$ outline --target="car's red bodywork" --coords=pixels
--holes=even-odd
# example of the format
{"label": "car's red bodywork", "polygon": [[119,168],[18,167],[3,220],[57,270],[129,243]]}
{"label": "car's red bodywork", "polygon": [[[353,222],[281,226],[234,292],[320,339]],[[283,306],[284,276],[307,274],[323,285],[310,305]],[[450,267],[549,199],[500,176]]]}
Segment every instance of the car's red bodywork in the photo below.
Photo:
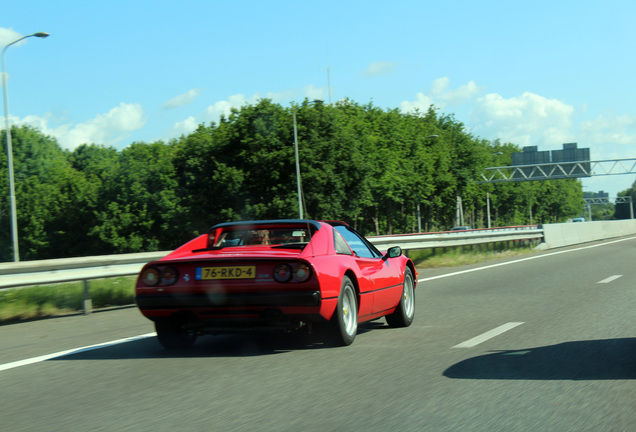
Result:
{"label": "car's red bodywork", "polygon": [[[333,321],[346,276],[355,288],[356,324],[396,313],[404,291],[405,272],[416,275],[414,264],[395,247],[391,254],[382,255],[365,239],[342,222],[325,222],[298,220],[273,220],[221,224],[177,249],[159,261],[149,263],[142,269],[136,285],[136,302],[142,313],[157,324],[158,335],[169,322],[169,332],[190,335],[265,328],[292,330]],[[354,243],[360,239],[361,244],[342,243],[342,233]],[[370,256],[363,256],[362,250],[371,249]],[[416,283],[411,276],[411,296]]]}

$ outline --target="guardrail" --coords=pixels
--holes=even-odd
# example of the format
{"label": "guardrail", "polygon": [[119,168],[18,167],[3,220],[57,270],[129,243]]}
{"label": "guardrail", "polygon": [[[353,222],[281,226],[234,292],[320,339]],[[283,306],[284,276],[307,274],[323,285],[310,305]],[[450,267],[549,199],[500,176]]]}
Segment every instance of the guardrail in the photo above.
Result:
{"label": "guardrail", "polygon": [[169,252],[150,252],[148,253],[139,253],[58,259],[4,263],[0,263],[0,289],[57,283],[83,281],[84,285],[83,302],[84,313],[89,314],[92,310],[92,302],[90,297],[89,280],[93,279],[134,275],[138,273],[145,263],[164,257]]}
{"label": "guardrail", "polygon": [[404,250],[408,250],[464,246],[513,241],[543,239],[543,228],[542,229],[535,225],[531,226],[525,226],[470,230],[460,231],[452,231],[433,233],[392,235],[388,236],[379,236],[369,237],[369,239],[374,245],[380,249],[387,248],[391,246],[399,246]]}
{"label": "guardrail", "polygon": [[[368,237],[370,241],[381,250],[393,246],[399,246],[406,251],[419,249],[477,245],[522,240],[539,240],[543,242],[537,247],[549,248],[560,247],[604,239],[636,234],[636,219],[629,220],[555,224],[454,231],[418,234],[406,234]],[[0,263],[0,289],[65,282],[84,281],[84,311],[89,314],[92,309],[88,282],[92,279],[136,275],[147,262],[159,259],[167,255],[170,251],[153,252],[33,261]]]}
{"label": "guardrail", "polygon": [[[57,259],[11,263],[0,263],[0,289],[45,284],[78,281],[85,281],[85,291],[89,290],[87,281],[91,279],[136,275],[147,262],[159,259],[167,255],[170,251],[72,258]],[[508,241],[543,237],[543,231],[535,226],[529,227],[516,227],[418,234],[411,234],[369,237],[370,241],[381,250],[392,246],[399,246],[406,251],[414,249],[447,247]]]}

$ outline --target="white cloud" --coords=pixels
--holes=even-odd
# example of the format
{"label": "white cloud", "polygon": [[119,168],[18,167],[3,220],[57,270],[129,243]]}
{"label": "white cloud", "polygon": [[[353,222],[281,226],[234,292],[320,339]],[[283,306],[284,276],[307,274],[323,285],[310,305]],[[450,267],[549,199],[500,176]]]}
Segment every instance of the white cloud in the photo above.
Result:
{"label": "white cloud", "polygon": [[420,92],[416,94],[416,101],[404,101],[400,103],[400,107],[403,112],[412,112],[418,110],[425,113],[431,105],[434,105],[434,99],[426,94]]}
{"label": "white cloud", "polygon": [[173,125],[172,132],[178,136],[182,135],[186,135],[194,131],[198,126],[198,124],[193,116],[191,116],[182,121],[177,122]]}
{"label": "white cloud", "polygon": [[[488,140],[500,139],[520,146],[537,145],[540,150],[552,150],[562,148],[563,143],[576,142],[579,148],[590,148],[591,161],[636,158],[636,115],[618,115],[608,112],[599,115],[595,118],[583,121],[577,119],[587,116],[590,108],[585,103],[576,108],[563,101],[552,99],[530,92],[525,92],[520,95],[508,98],[495,93],[479,96],[482,90],[472,81],[456,89],[450,89],[450,80],[444,77],[433,81],[427,93],[417,93],[414,101],[403,101],[400,106],[403,112],[409,112],[417,108],[425,112],[431,104],[441,109],[448,105],[454,105],[470,119],[466,124],[466,129],[476,136]],[[626,189],[633,183],[634,175],[627,176],[596,176],[582,180],[586,191],[606,190],[614,197],[618,191]],[[458,121],[466,121],[459,116]]]}
{"label": "white cloud", "polygon": [[578,128],[578,134],[591,149],[591,159],[596,160],[631,158],[636,158],[636,117],[627,115],[615,115],[611,113],[604,113],[591,120],[581,122]]}
{"label": "white cloud", "polygon": [[[10,28],[4,28],[0,27],[0,46],[4,47],[8,44],[24,36]],[[20,42],[14,46],[26,43],[26,40]]]}
{"label": "white cloud", "polygon": [[492,139],[496,138],[522,146],[543,144],[552,148],[559,147],[564,142],[577,141],[572,133],[572,116],[575,108],[565,103],[554,99],[549,99],[526,91],[520,97],[505,98],[497,94],[488,94],[478,99],[472,113],[473,131],[485,139]]}
{"label": "white cloud", "polygon": [[628,145],[632,146],[636,144],[636,117],[632,116],[624,115],[615,116],[609,113],[599,115],[596,119],[582,122],[579,127],[581,134],[587,136],[590,140],[600,143],[609,143],[623,145]]}
{"label": "white cloud", "polygon": [[174,109],[193,102],[203,91],[200,89],[192,89],[188,91],[175,97],[164,103],[162,107],[165,109]]}
{"label": "white cloud", "polygon": [[235,94],[237,95],[232,95],[226,100],[218,101],[206,109],[206,115],[209,120],[217,121],[222,116],[229,116],[232,108],[239,108],[244,105],[255,103],[261,98],[259,94],[255,94],[248,98],[243,94]]}
{"label": "white cloud", "polygon": [[44,134],[57,138],[63,135],[68,132],[70,125],[64,125],[53,128],[50,128],[49,124],[52,116],[48,114],[44,117],[33,115],[29,115],[22,119],[16,118],[18,117],[11,116],[11,124],[16,125],[25,124],[33,127],[39,130]]}
{"label": "white cloud", "polygon": [[427,93],[420,92],[416,94],[416,101],[403,101],[400,105],[402,112],[410,112],[416,109],[422,112],[426,112],[431,105],[434,105],[442,110],[448,106],[456,106],[470,102],[483,91],[483,87],[479,87],[473,80],[455,89],[450,89],[450,79],[446,76],[433,81],[429,90]]}
{"label": "white cloud", "polygon": [[[204,113],[198,118],[191,116],[181,121],[175,122],[170,132],[172,134],[177,133],[178,135],[191,133],[197,128],[199,124],[209,122],[218,122],[221,116],[229,117],[232,108],[239,109],[245,105],[251,105],[255,104],[261,99],[269,99],[276,103],[287,100],[294,99],[295,92],[290,91],[286,92],[269,92],[264,95],[257,93],[250,96],[243,94],[230,95],[227,99],[218,101],[206,108]],[[303,95],[302,99],[306,98],[310,100],[318,99],[322,99],[325,92],[324,88],[308,85],[303,90]]]}
{"label": "white cloud", "polygon": [[325,89],[321,87],[317,87],[312,84],[309,84],[311,85],[304,87],[303,92],[305,96],[308,100],[324,100],[325,98]]}
{"label": "white cloud", "polygon": [[376,76],[391,74],[394,70],[397,64],[391,62],[387,62],[379,61],[380,62],[375,62],[369,65],[362,73],[364,75],[369,77]]}
{"label": "white cloud", "polygon": [[108,113],[99,115],[85,122],[74,125],[70,124],[65,124],[58,126],[49,126],[50,116],[41,117],[37,116],[28,116],[21,120],[12,118],[13,124],[28,124],[37,128],[44,134],[56,138],[61,147],[72,150],[82,144],[87,143],[102,144],[108,146],[115,146],[123,140],[127,138],[130,132],[140,129],[145,125],[146,121],[143,110],[140,104],[121,103],[118,107],[111,109]]}
{"label": "white cloud", "polygon": [[[21,38],[23,35],[9,28],[4,28],[0,27],[0,47],[5,47],[9,44]],[[26,39],[19,42],[14,45],[12,45],[13,47],[21,45],[27,43],[28,39]],[[0,80],[3,76],[3,71],[0,71]],[[7,74],[8,78],[11,74]]]}
{"label": "white cloud", "polygon": [[478,87],[474,81],[471,81],[464,85],[463,85],[456,89],[452,90],[447,90],[448,86],[445,86],[443,92],[439,94],[438,98],[446,105],[455,106],[471,100],[477,96],[483,91],[483,87]]}
{"label": "white cloud", "polygon": [[218,101],[207,107],[200,119],[190,116],[183,120],[174,123],[169,133],[172,138],[175,135],[186,135],[196,130],[199,124],[213,121],[217,123],[221,116],[229,117],[232,108],[239,108],[244,105],[255,103],[261,98],[260,94],[255,94],[248,98],[243,94],[237,94],[229,97],[225,100]]}
{"label": "white cloud", "polygon": [[498,138],[505,142],[510,142],[520,146],[541,145],[559,148],[563,142],[576,142],[576,137],[573,132],[573,121],[574,107],[555,99],[549,99],[528,91],[517,97],[505,98],[499,94],[493,93],[480,96],[484,88],[471,81],[456,88],[451,88],[449,77],[442,77],[433,81],[428,93],[416,93],[416,101],[403,101],[400,106],[405,113],[418,109],[425,112],[431,104],[442,110],[448,107],[459,108],[470,116],[470,121],[466,126],[474,134],[485,139],[493,140]]}

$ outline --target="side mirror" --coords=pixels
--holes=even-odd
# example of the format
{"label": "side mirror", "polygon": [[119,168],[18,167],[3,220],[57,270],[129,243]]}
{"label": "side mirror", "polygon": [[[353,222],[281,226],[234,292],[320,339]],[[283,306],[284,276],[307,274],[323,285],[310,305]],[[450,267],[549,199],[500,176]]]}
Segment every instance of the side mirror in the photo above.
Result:
{"label": "side mirror", "polygon": [[397,246],[396,246],[389,248],[383,258],[386,260],[386,259],[390,258],[394,258],[398,257],[402,255],[402,251],[401,247]]}

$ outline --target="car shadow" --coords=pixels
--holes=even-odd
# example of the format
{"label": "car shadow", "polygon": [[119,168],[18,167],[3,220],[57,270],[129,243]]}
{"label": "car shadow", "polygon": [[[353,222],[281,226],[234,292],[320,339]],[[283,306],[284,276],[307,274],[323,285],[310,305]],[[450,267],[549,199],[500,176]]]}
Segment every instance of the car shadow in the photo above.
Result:
{"label": "car shadow", "polygon": [[449,378],[460,379],[529,380],[615,380],[636,379],[636,338],[612,339],[566,342],[554,345],[517,350],[501,351],[464,360],[446,369],[443,375]]}
{"label": "car shadow", "polygon": [[[165,358],[211,358],[261,356],[279,354],[294,351],[334,348],[333,344],[329,343],[324,334],[320,332],[312,334],[287,334],[263,332],[261,333],[246,333],[199,337],[193,347],[186,349],[166,350],[159,343],[156,337],[149,337],[124,343],[91,349],[83,349],[53,358],[47,361],[90,360],[111,360]],[[360,325],[357,338],[369,331],[382,328],[382,323],[371,322]]]}

